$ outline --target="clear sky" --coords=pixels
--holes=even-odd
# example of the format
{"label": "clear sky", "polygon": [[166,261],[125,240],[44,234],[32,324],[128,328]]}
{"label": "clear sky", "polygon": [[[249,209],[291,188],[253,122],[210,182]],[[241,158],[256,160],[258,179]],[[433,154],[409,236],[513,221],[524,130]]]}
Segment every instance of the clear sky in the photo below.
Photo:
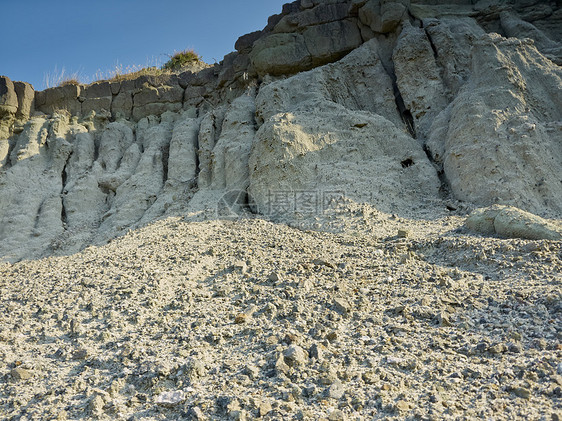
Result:
{"label": "clear sky", "polygon": [[15,80],[31,82],[36,90],[45,89],[45,78],[56,79],[63,69],[67,75],[77,74],[82,82],[92,82],[97,74],[106,75],[117,66],[126,69],[131,66],[142,66],[162,64],[176,51],[192,48],[208,63],[220,62],[225,55],[234,50],[234,44],[239,36],[264,28],[270,15],[281,12],[284,0],[65,0],[0,0],[1,21],[0,26],[0,74]]}

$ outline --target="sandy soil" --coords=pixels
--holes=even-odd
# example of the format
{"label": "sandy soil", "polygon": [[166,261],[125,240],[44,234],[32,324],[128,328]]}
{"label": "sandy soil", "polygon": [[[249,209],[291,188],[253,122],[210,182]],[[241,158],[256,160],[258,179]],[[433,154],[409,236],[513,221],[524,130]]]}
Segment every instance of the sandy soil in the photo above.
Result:
{"label": "sandy soil", "polygon": [[19,420],[62,419],[298,419],[302,420],[433,419],[560,419],[562,415],[562,255],[561,242],[491,238],[474,235],[462,228],[463,217],[438,215],[432,218],[403,219],[359,209],[346,220],[345,229],[332,233],[303,230],[258,219],[194,222],[178,217],[159,221],[100,247],[90,247],[75,255],[0,265],[0,418]]}

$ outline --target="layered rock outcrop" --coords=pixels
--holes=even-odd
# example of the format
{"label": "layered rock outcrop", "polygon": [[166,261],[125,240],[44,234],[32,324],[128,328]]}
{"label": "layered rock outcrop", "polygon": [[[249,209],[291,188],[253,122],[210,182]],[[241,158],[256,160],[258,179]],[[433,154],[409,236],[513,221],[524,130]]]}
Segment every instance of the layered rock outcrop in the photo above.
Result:
{"label": "layered rock outcrop", "polygon": [[283,6],[282,14],[271,17],[265,29],[239,38],[232,53],[216,66],[181,73],[119,81],[102,81],[89,85],[69,85],[35,92],[30,85],[0,77],[0,255],[9,260],[76,251],[90,244],[100,243],[161,216],[174,213],[217,216],[218,202],[237,207],[248,204],[252,211],[286,219],[325,211],[325,195],[340,194],[348,200],[369,204],[382,211],[407,214],[422,206],[443,206],[445,197],[477,205],[506,204],[546,216],[562,216],[562,33],[562,9],[557,1],[514,2],[495,0],[437,2],[426,0],[300,0]]}
{"label": "layered rock outcrop", "polygon": [[[438,199],[439,180],[420,143],[411,137],[395,103],[392,79],[385,69],[381,57],[381,45],[376,39],[372,39],[337,63],[324,66],[262,87],[257,98],[258,109],[257,118],[263,123],[258,131],[250,161],[250,192],[260,213],[271,213],[271,192],[288,193],[299,192],[313,194],[320,201],[325,194],[343,192],[351,200],[372,202],[382,211],[396,212],[402,207],[412,208],[426,199]],[[303,204],[294,199],[290,206],[298,213]]]}

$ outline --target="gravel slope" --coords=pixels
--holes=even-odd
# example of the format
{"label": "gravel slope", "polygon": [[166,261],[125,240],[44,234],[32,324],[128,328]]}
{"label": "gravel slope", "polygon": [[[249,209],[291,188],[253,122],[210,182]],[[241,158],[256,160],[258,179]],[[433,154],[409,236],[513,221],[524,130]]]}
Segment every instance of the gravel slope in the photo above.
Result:
{"label": "gravel slope", "polygon": [[562,251],[560,242],[489,238],[472,235],[461,228],[463,218],[407,219],[364,213],[349,219],[346,228],[340,233],[305,231],[261,220],[191,222],[179,217],[159,221],[100,247],[90,247],[79,254],[0,265],[0,413],[3,419],[35,420],[44,419],[318,419],[341,420],[380,419],[558,419],[562,418]]}

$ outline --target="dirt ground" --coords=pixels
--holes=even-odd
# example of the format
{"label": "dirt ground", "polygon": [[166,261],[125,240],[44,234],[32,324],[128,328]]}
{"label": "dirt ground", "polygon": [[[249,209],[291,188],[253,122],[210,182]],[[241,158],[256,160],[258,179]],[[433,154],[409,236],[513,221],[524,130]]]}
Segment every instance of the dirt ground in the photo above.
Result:
{"label": "dirt ground", "polygon": [[558,420],[562,418],[562,252],[560,241],[536,241],[479,236],[464,229],[464,217],[430,212],[415,218],[404,218],[358,208],[343,219],[332,233],[305,229],[323,226],[293,227],[256,218],[194,222],[184,217],[171,217],[129,233],[101,247],[90,247],[74,255],[0,265],[0,418],[11,420],[77,419],[234,419],[295,420],[448,419],[519,419]]}

